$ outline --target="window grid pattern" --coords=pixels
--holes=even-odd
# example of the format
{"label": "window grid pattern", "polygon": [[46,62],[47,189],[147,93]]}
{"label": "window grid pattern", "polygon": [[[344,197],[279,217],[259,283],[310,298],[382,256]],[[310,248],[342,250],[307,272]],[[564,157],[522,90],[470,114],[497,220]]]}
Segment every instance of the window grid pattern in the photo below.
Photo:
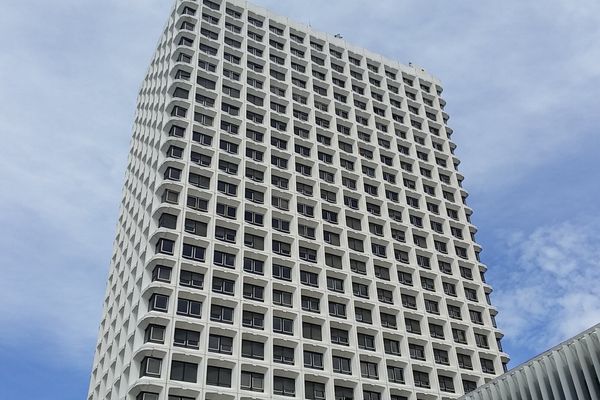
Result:
{"label": "window grid pattern", "polygon": [[[141,369],[143,357],[162,353],[160,395],[176,395],[183,384],[199,400],[225,393],[232,398],[255,396],[304,398],[308,381],[311,396],[333,398],[336,392],[353,391],[355,398],[380,395],[382,399],[443,391],[444,397],[454,398],[463,393],[461,380],[483,384],[500,373],[508,358],[496,344],[503,334],[495,327],[496,309],[487,302],[491,288],[485,281],[476,242],[456,157],[439,84],[423,70],[394,63],[240,1],[177,1],[140,93],[121,214],[88,398],[134,398]],[[162,328],[163,341],[145,341],[148,320]],[[173,344],[175,328],[187,330],[185,346]],[[249,355],[243,350],[242,341],[263,343]],[[411,357],[412,343],[424,347],[421,357]],[[471,369],[461,368],[464,353],[471,356]],[[178,365],[176,384],[165,378],[173,376],[173,360]],[[440,363],[439,350],[447,350],[449,360]],[[336,378],[353,380],[353,385],[336,384]],[[186,313],[177,312],[179,304],[187,304]],[[368,365],[369,374],[361,373],[361,365]],[[181,372],[182,362],[191,364]],[[314,379],[316,364],[320,380]],[[309,353],[311,363],[302,362]],[[488,347],[480,346],[486,336]]]}

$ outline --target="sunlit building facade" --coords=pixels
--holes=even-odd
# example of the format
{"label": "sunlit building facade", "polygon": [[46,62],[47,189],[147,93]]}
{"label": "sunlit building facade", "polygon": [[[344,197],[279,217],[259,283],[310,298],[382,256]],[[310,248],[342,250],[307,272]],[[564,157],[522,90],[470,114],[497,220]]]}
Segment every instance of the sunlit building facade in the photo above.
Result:
{"label": "sunlit building facade", "polygon": [[509,358],[502,350],[485,272],[466,200],[439,81],[420,68],[399,63],[346,43],[341,37],[325,34],[241,1],[176,1],[140,92],[121,209],[88,399],[146,400],[255,399],[426,400],[457,398],[501,374]]}

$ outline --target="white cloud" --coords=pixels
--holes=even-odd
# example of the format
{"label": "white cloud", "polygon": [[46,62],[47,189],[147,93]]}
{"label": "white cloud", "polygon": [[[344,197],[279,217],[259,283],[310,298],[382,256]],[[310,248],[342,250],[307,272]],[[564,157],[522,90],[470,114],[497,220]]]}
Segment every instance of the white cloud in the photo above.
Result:
{"label": "white cloud", "polygon": [[528,234],[518,233],[513,235],[506,247],[509,250],[503,263],[494,266],[496,276],[500,276],[500,271],[506,271],[501,282],[498,278],[494,300],[500,311],[499,319],[500,327],[506,332],[506,341],[539,353],[593,325],[600,322],[600,239],[600,226],[597,219],[584,221],[570,221],[538,228]]}
{"label": "white cloud", "polygon": [[0,132],[4,149],[0,161],[1,176],[0,207],[0,248],[0,301],[5,309],[0,315],[0,340],[5,348],[16,348],[25,344],[46,362],[65,363],[87,371],[90,367],[100,320],[104,293],[134,112],[136,93],[166,18],[169,5],[161,0],[92,2],[72,0],[9,3],[0,15],[0,86]]}

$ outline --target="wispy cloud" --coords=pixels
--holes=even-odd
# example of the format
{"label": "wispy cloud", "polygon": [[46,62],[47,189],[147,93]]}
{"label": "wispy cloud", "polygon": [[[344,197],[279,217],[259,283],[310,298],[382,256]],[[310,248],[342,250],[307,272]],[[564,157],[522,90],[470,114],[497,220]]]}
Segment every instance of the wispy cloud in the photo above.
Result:
{"label": "wispy cloud", "polygon": [[501,312],[501,323],[507,339],[515,345],[538,353],[576,334],[600,321],[600,273],[600,221],[595,217],[588,221],[577,220],[539,227],[530,232],[520,232],[512,234],[506,243],[503,263],[495,266],[497,271],[506,271],[501,282],[497,282],[494,300]]}
{"label": "wispy cloud", "polygon": [[[29,343],[46,362],[67,363],[88,371],[94,350],[117,215],[138,86],[144,74],[155,43],[160,35],[169,5],[161,1],[111,1],[99,3],[69,0],[51,2],[39,1],[26,2],[9,1],[0,16],[0,120],[0,131],[4,150],[1,157],[0,226],[0,262],[3,277],[0,281],[0,302],[6,306],[0,317],[0,352]],[[161,21],[146,26],[153,18]]]}

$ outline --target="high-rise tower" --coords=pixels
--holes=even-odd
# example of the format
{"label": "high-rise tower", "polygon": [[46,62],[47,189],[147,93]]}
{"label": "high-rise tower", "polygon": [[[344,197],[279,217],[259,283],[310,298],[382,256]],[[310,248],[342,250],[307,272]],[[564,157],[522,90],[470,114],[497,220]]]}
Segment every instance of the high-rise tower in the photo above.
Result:
{"label": "high-rise tower", "polygon": [[499,375],[508,359],[501,349],[492,306],[474,234],[456,158],[438,81],[419,67],[406,66],[346,43],[340,37],[317,32],[240,0],[177,0],[140,92],[122,204],[88,399],[169,400],[298,398],[303,399],[429,400],[455,398]]}

